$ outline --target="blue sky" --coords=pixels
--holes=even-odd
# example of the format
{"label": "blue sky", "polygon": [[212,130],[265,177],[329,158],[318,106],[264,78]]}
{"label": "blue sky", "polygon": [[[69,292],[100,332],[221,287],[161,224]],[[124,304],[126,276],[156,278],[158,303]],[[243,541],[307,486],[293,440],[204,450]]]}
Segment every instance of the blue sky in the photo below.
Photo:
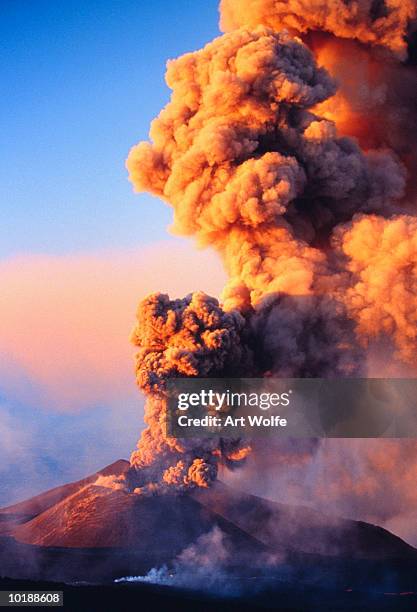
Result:
{"label": "blue sky", "polygon": [[[0,68],[3,86],[0,101],[0,193],[2,216],[0,227],[0,311],[0,505],[88,473],[121,456],[128,457],[142,425],[142,401],[135,388],[128,338],[137,301],[145,290],[189,291],[197,287],[216,292],[218,283],[217,261],[197,257],[183,239],[172,239],[171,279],[159,282],[158,268],[144,270],[155,251],[159,242],[166,239],[172,211],[151,196],[133,194],[124,165],[130,146],[147,137],[150,121],[170,98],[164,79],[166,60],[200,47],[218,34],[217,0],[155,0],[151,2],[124,0],[2,0],[0,7]],[[60,406],[60,384],[64,395],[87,387],[86,405]],[[94,366],[108,348],[110,353],[104,365]],[[110,339],[103,337],[107,332],[107,318],[112,318]],[[99,305],[95,318],[90,311],[94,303]],[[184,265],[190,268],[185,279]],[[119,260],[124,270],[116,270]]]}
{"label": "blue sky", "polygon": [[163,80],[166,60],[199,47],[218,34],[217,0],[157,0],[152,2],[121,0],[3,0],[0,8],[1,69],[3,88],[0,103],[1,156],[0,165],[0,194],[3,216],[0,226],[0,258],[20,252],[60,253],[135,246],[165,237],[165,229],[170,220],[170,210],[146,196],[133,195],[123,163],[130,147],[147,136],[150,121],[168,99],[169,92]]}

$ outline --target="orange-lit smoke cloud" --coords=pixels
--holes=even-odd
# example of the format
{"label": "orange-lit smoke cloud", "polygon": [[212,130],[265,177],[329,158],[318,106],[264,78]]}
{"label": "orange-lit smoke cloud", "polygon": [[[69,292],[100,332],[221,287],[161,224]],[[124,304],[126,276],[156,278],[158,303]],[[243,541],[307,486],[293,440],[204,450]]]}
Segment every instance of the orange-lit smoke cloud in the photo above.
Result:
{"label": "orange-lit smoke cloud", "polygon": [[207,487],[216,477],[219,460],[230,465],[243,461],[249,452],[248,446],[239,441],[215,439],[208,440],[170,438],[165,435],[167,404],[165,394],[167,381],[178,376],[218,377],[222,375],[236,376],[253,370],[252,354],[241,336],[245,326],[245,319],[236,311],[224,313],[217,300],[201,292],[196,292],[181,300],[170,301],[167,295],[152,294],[139,305],[138,321],[133,333],[132,340],[139,350],[136,356],[137,383],[148,396],[145,417],[148,428],[143,432],[136,451],[132,455],[131,460],[134,488],[137,493],[155,491],[155,483],[163,482],[163,487],[172,485],[179,489],[192,485]]}
{"label": "orange-lit smoke cloud", "polygon": [[[281,376],[350,376],[366,373],[366,353],[371,343],[383,340],[392,345],[398,359],[412,364],[417,345],[415,329],[417,276],[415,245],[416,226],[410,197],[409,162],[404,121],[390,114],[395,104],[399,114],[413,112],[407,98],[416,75],[410,67],[406,89],[387,94],[387,86],[400,81],[396,75],[406,75],[400,62],[406,58],[406,36],[416,11],[416,1],[356,2],[278,2],[271,0],[222,0],[221,23],[227,33],[198,50],[168,63],[166,82],[172,90],[171,100],[151,125],[150,141],[133,146],[126,164],[136,191],[147,191],[165,200],[173,208],[175,233],[195,236],[199,244],[212,246],[221,256],[229,276],[220,310],[214,305],[219,323],[227,315],[244,317],[245,325],[234,330],[242,347],[249,336],[253,354],[253,373]],[[171,332],[158,340],[158,363],[171,363],[171,338],[178,338],[176,349],[180,351],[183,335],[199,354],[208,355],[200,338],[202,321],[193,329],[187,328],[189,317],[174,314],[189,307],[181,300],[162,308],[163,296],[153,298],[159,305],[139,313],[139,329],[147,316],[156,330],[177,320]],[[359,69],[353,71],[335,99],[339,83],[348,72],[344,54],[349,47],[367,70],[363,79]],[[156,367],[147,361],[148,339],[139,334],[135,341],[140,349],[136,372],[149,369],[149,377]],[[374,127],[364,109],[372,95],[376,97],[373,108],[384,110],[387,119]],[[200,368],[183,370],[170,367],[168,376],[201,374]],[[355,86],[369,88],[354,111]],[[151,402],[160,402],[161,387],[148,390]],[[214,363],[223,352],[222,346],[208,356]],[[359,128],[349,137],[355,111]],[[397,135],[391,134],[394,125],[400,126]],[[325,69],[329,63],[337,79]]]}
{"label": "orange-lit smoke cloud", "polygon": [[133,368],[131,350],[126,342],[132,327],[131,313],[135,308],[138,292],[145,293],[156,290],[161,282],[172,291],[180,287],[185,294],[197,284],[215,294],[219,292],[224,281],[224,274],[218,261],[209,253],[197,253],[188,246],[167,242],[137,250],[64,256],[24,255],[0,262],[0,281],[2,288],[0,299],[0,338],[1,384],[2,390],[17,399],[35,402],[44,408],[72,411],[99,405],[118,407],[122,401],[134,401],[136,395],[132,376]]}
{"label": "orange-lit smoke cloud", "polygon": [[353,319],[357,321],[357,331],[360,337],[372,339],[382,334],[393,340],[399,360],[415,365],[417,338],[417,218],[405,215],[399,215],[390,220],[374,215],[363,215],[357,217],[353,223],[336,231],[334,239],[340,249],[348,258],[347,268],[353,279],[344,298]]}
{"label": "orange-lit smoke cloud", "polygon": [[[311,1],[306,0],[285,2],[272,0],[221,0],[221,27],[228,31],[240,26],[253,27],[262,24],[277,30],[285,28],[301,37],[313,52],[319,66],[324,66],[339,84],[336,95],[317,105],[315,111],[320,115],[335,122],[341,135],[355,136],[364,148],[387,147],[395,150],[412,174],[417,163],[415,144],[417,133],[417,115],[415,111],[415,93],[417,86],[417,71],[399,60],[407,60],[407,38],[416,29],[417,4],[415,0],[379,0],[375,1],[365,0],[348,4],[341,0]],[[408,186],[415,203],[417,183],[413,179]]]}
{"label": "orange-lit smoke cloud", "polygon": [[[335,318],[332,330],[348,328],[343,305],[352,277],[345,273],[347,264],[339,254],[338,243],[330,237],[337,226],[338,237],[343,230],[339,226],[359,212],[394,214],[404,193],[406,172],[395,156],[385,149],[363,152],[353,140],[339,137],[334,124],[313,114],[311,108],[335,93],[335,85],[325,71],[317,67],[311,52],[300,42],[260,26],[255,31],[237,30],[217,39],[201,50],[184,56],[168,64],[167,83],[174,89],[171,101],[151,126],[152,143],[141,143],[132,149],[127,163],[133,183],[138,190],[146,189],[168,201],[174,207],[174,229],[179,233],[196,235],[200,243],[212,245],[220,252],[230,276],[224,295],[226,309],[256,307],[259,320],[260,303],[265,297],[278,292],[303,297],[314,295],[314,299],[304,299],[299,314],[296,336],[302,336],[306,327],[311,329],[312,315],[323,310],[328,318]],[[275,327],[289,327],[281,298]],[[341,359],[339,373],[352,373],[354,359]],[[393,341],[401,341],[405,334],[394,332]],[[341,339],[340,345],[350,348],[353,341]],[[277,356],[286,348],[278,343],[275,352]],[[383,320],[375,323],[383,333]],[[281,363],[274,370],[282,372]],[[345,305],[353,314],[349,301]],[[301,355],[303,346],[295,348]],[[362,326],[361,336],[368,331]]]}
{"label": "orange-lit smoke cloud", "polygon": [[409,25],[416,18],[417,8],[415,0],[357,0],[349,3],[339,0],[221,0],[220,6],[222,30],[227,31],[242,27],[253,28],[261,24],[278,31],[285,29],[296,34],[305,34],[309,32],[328,32],[339,38],[357,40],[363,43],[385,47],[401,58],[406,56],[406,45],[405,38]]}

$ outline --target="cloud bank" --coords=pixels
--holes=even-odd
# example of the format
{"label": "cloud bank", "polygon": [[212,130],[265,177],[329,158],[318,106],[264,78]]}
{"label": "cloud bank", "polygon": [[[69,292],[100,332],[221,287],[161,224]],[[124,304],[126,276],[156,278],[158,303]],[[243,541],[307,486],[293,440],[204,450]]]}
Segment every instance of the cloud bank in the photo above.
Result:
{"label": "cloud bank", "polygon": [[53,410],[75,411],[100,405],[116,408],[127,401],[139,401],[134,385],[133,349],[128,340],[133,325],[138,294],[146,294],[155,290],[161,282],[170,289],[187,293],[197,284],[214,294],[218,293],[224,281],[221,265],[211,253],[197,253],[190,246],[167,241],[137,250],[61,256],[39,255],[22,255],[0,262],[0,283],[2,287],[0,298],[0,392],[13,400]]}

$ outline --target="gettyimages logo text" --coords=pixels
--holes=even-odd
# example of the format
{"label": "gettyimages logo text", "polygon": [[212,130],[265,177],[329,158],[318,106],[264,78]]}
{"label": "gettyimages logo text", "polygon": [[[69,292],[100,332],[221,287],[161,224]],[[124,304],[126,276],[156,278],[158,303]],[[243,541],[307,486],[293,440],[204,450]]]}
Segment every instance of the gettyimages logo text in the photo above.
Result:
{"label": "gettyimages logo text", "polygon": [[223,392],[215,391],[212,389],[202,389],[198,392],[183,392],[178,395],[178,409],[182,411],[197,407],[204,407],[213,409],[219,411],[230,408],[241,408],[245,407],[258,408],[265,411],[280,406],[289,407],[292,389],[281,393],[273,392],[263,392],[259,393],[255,392],[233,392],[228,389]]}

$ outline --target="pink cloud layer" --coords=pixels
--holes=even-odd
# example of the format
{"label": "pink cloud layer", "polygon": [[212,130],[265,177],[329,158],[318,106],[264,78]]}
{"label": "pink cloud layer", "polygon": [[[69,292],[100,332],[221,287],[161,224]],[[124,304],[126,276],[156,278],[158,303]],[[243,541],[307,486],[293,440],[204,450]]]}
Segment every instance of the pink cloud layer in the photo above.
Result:
{"label": "pink cloud layer", "polygon": [[128,341],[138,301],[147,294],[161,289],[173,296],[182,296],[198,288],[218,296],[225,279],[220,262],[209,252],[198,252],[190,245],[166,241],[136,250],[64,256],[34,255],[23,255],[0,262],[0,385],[13,399],[26,400],[28,393],[46,408],[71,411],[102,404],[113,405],[136,397],[132,359],[134,350]]}

